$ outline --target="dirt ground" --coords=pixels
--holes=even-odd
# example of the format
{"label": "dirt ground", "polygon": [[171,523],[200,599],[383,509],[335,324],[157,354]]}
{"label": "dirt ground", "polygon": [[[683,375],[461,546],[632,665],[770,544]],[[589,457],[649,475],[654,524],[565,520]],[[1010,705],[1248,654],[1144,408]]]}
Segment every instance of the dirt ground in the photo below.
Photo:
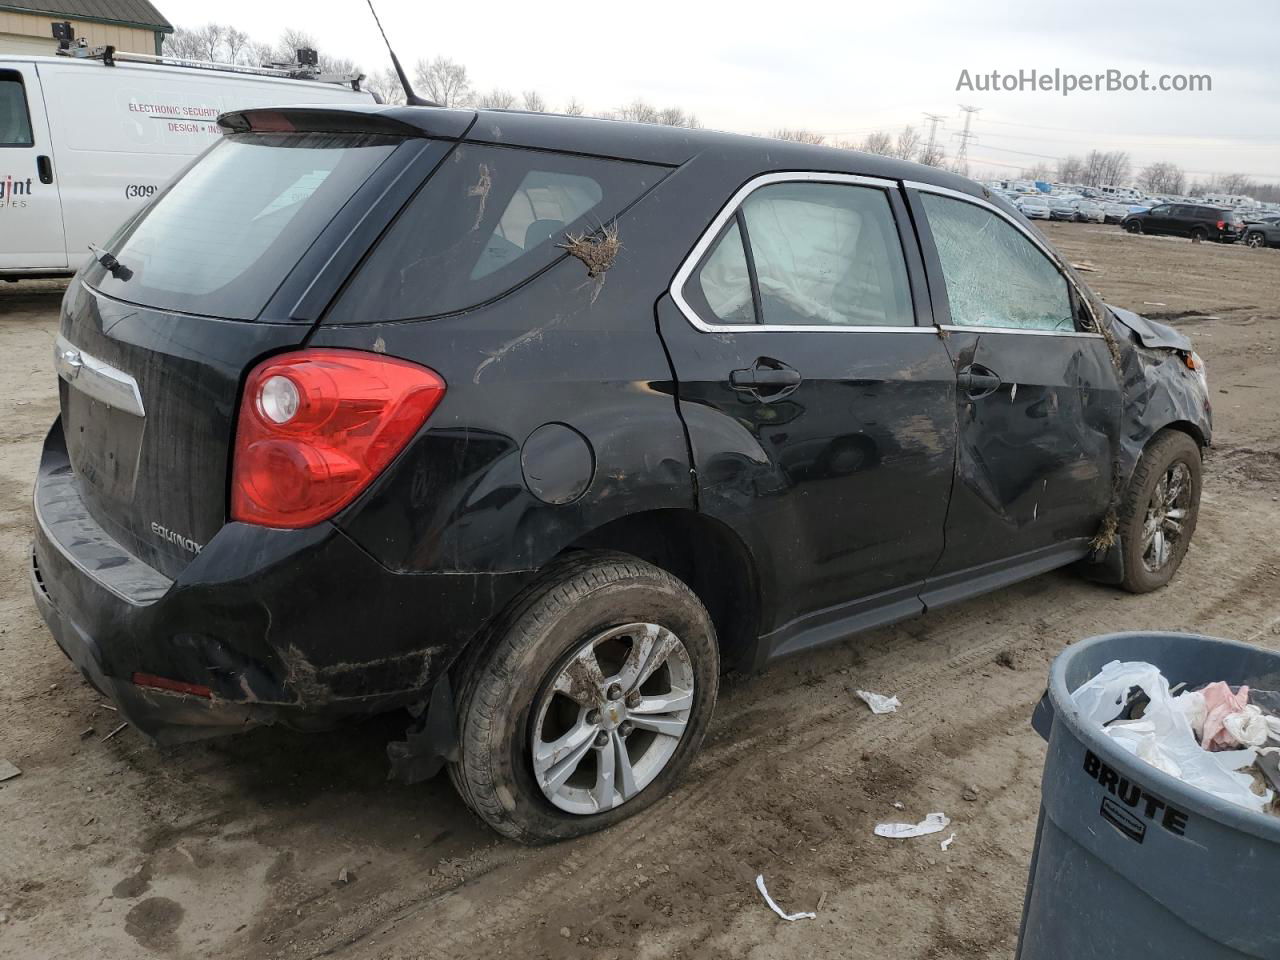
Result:
{"label": "dirt ground", "polygon": [[[1193,630],[1280,647],[1280,253],[1125,235],[1115,227],[1050,223],[1046,230],[1110,302],[1171,321],[1194,338],[1208,364],[1218,428],[1199,529],[1182,572],[1168,590],[1137,598],[1059,573],[786,662],[761,676],[728,678],[705,749],[674,794],[611,832],[549,848],[527,849],[494,838],[466,811],[443,777],[412,789],[386,782],[382,750],[402,721],[385,717],[336,734],[306,735],[266,728],[234,739],[159,751],[128,729],[103,742],[119,723],[52,644],[28,595],[29,497],[40,440],[57,409],[51,353],[60,290],[53,284],[0,285],[0,375],[7,413],[0,425],[0,756],[18,764],[23,775],[0,785],[0,957],[38,958],[249,957],[751,957],[1011,958],[1035,824],[1043,747],[1027,723],[1052,659],[1066,644],[1097,633],[1142,628]],[[871,835],[877,821],[921,818],[933,810],[951,816],[957,840],[945,853],[935,837],[890,842]],[[785,924],[768,911],[752,885],[759,871],[784,909],[818,911],[818,919]],[[899,695],[905,707],[896,715],[875,718],[852,693],[856,687]]]}

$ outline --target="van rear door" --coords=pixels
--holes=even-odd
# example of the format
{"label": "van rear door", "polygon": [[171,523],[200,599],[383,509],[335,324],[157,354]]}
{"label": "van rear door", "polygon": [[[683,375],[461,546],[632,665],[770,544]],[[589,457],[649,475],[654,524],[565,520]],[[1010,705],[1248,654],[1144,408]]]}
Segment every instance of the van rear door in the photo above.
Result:
{"label": "van rear door", "polygon": [[40,82],[33,64],[0,59],[0,275],[65,271],[68,267],[59,187]]}

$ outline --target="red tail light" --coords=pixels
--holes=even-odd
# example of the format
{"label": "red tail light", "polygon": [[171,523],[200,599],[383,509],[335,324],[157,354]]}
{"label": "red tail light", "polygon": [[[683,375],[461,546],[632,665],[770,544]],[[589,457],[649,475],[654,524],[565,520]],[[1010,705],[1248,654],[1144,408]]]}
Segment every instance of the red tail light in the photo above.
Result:
{"label": "red tail light", "polygon": [[1219,220],[1217,223],[1217,229],[1221,230],[1225,229],[1225,221]]}
{"label": "red tail light", "polygon": [[272,358],[256,367],[249,375],[240,409],[232,464],[231,519],[271,527],[294,528],[309,526],[326,519],[351,502],[407,444],[442,399],[447,386],[435,371],[408,362],[353,350],[311,349]]}

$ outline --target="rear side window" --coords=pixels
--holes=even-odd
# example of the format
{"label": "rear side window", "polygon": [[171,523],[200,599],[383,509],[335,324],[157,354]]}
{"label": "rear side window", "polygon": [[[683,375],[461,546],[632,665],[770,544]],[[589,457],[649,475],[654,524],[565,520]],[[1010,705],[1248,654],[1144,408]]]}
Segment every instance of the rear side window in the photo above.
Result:
{"label": "rear side window", "polygon": [[123,269],[113,275],[94,265],[91,283],[110,296],[147,306],[229,319],[254,319],[324,227],[400,141],[389,137],[348,134],[237,134],[219,141],[110,246]]}
{"label": "rear side window", "polygon": [[331,323],[361,323],[426,318],[460,311],[499,297],[567,254],[561,247],[567,235],[593,232],[612,220],[665,174],[665,169],[644,164],[514,148],[464,144],[459,145],[410,202],[365,261],[326,320]]}
{"label": "rear side window", "polygon": [[883,189],[843,184],[799,181],[767,185],[751,193],[685,286],[684,293],[695,311],[716,322],[798,326],[913,326],[915,321],[904,257],[892,209]]}
{"label": "rear side window", "polygon": [[34,144],[25,92],[20,75],[10,71],[0,71],[0,147],[30,147]]}
{"label": "rear side window", "polygon": [[1012,328],[1069,332],[1075,329],[1071,299],[1067,280],[1054,264],[1034,244],[1002,218],[976,204],[923,192],[922,200],[941,263],[953,324],[964,326]]}

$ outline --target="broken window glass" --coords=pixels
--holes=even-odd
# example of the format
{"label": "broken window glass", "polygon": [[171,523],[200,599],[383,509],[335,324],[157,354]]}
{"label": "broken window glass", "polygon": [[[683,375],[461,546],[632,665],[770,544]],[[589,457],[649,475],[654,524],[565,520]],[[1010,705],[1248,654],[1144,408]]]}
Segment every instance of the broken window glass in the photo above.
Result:
{"label": "broken window glass", "polygon": [[760,291],[763,324],[815,325],[914,326],[914,316],[903,253],[889,200],[882,189],[831,183],[793,182],[769,185],[753,192],[741,206]]}
{"label": "broken window glass", "polygon": [[1066,331],[1075,331],[1068,283],[1056,266],[1025,236],[999,216],[974,203],[923,192],[922,199],[941,263],[950,304],[951,322],[956,325]]}

